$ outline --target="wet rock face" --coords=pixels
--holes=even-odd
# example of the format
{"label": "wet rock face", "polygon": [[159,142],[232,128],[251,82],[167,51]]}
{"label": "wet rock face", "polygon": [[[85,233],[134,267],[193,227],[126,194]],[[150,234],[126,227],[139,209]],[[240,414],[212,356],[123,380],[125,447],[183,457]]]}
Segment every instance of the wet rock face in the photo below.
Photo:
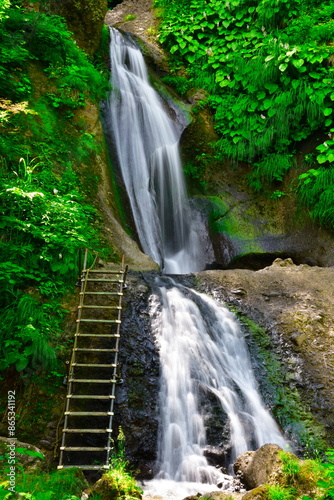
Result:
{"label": "wet rock face", "polygon": [[[322,268],[303,265],[296,266],[291,259],[277,259],[271,266],[255,271],[240,269],[221,271],[208,271],[198,274],[200,283],[199,291],[212,294],[217,298],[235,307],[246,316],[266,329],[269,335],[270,343],[269,348],[275,351],[284,370],[282,374],[282,382],[287,389],[293,391],[297,389],[305,406],[309,407],[315,420],[323,426],[328,444],[332,446],[334,442],[334,376],[334,267]],[[262,395],[271,408],[275,403],[271,401],[270,388],[261,386]],[[255,362],[255,371],[261,372]],[[294,434],[292,421],[290,432]]]}
{"label": "wet rock face", "polygon": [[139,471],[139,477],[150,478],[153,474],[157,448],[158,421],[159,361],[159,355],[151,329],[151,324],[149,312],[149,300],[151,289],[141,273],[130,273],[127,279],[127,287],[125,291],[123,317],[121,332],[120,353],[119,359],[120,367],[120,373],[123,383],[117,387],[116,398],[114,428],[121,426],[125,435],[125,445],[127,454],[132,466]]}

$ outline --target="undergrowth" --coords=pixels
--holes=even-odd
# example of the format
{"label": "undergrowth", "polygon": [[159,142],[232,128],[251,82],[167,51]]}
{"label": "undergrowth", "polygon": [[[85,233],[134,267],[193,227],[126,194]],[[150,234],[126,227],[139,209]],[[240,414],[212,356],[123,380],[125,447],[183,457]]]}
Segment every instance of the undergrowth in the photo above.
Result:
{"label": "undergrowth", "polygon": [[134,477],[134,475],[129,466],[129,462],[126,458],[125,453],[125,437],[122,429],[120,426],[117,441],[117,446],[112,455],[110,463],[110,468],[104,476],[109,484],[109,489],[111,489],[115,498],[119,497],[125,500],[137,500],[141,498],[142,490],[138,485]]}
{"label": "undergrowth", "polygon": [[76,45],[62,18],[24,9],[2,1],[0,19],[0,146],[0,323],[0,365],[2,371],[13,365],[18,372],[27,368],[56,370],[57,350],[63,330],[62,323],[66,312],[61,305],[64,295],[76,282],[80,266],[80,253],[84,248],[104,250],[99,233],[100,220],[95,208],[87,202],[87,195],[97,190],[98,178],[90,174],[86,187],[76,172],[78,166],[89,165],[93,156],[101,148],[93,134],[89,133],[84,119],[75,119],[76,110],[85,107],[88,101],[99,103],[109,89],[108,74],[90,60]]}
{"label": "undergrowth", "polygon": [[[155,0],[155,5],[161,9],[160,40],[171,53],[170,62],[174,75],[174,85],[184,94],[191,87],[205,89],[208,94],[201,104],[209,107],[214,115],[216,130],[220,137],[215,145],[219,159],[229,158],[234,164],[243,161],[254,162],[255,166],[249,182],[257,191],[265,189],[273,182],[275,189],[281,183],[285,175],[293,166],[292,158],[302,141],[316,135],[318,143],[314,168],[299,178],[299,192],[303,203],[311,209],[311,215],[325,225],[333,228],[333,184],[323,187],[321,180],[325,170],[332,172],[334,159],[333,120],[334,47],[332,43],[334,35],[334,4],[326,0],[312,0],[306,3],[301,0],[281,0],[274,2],[267,0],[208,0]],[[178,70],[186,66],[188,82],[178,76]],[[328,139],[323,143],[321,137],[328,134]]]}

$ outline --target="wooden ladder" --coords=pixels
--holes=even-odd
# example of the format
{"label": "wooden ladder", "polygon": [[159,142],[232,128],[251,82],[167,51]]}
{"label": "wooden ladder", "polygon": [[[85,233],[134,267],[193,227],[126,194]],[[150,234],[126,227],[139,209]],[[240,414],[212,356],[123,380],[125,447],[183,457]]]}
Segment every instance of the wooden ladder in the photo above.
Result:
{"label": "wooden ladder", "polygon": [[87,268],[87,261],[88,253],[86,250],[81,278],[81,286],[73,350],[69,368],[68,387],[58,469],[77,467],[83,470],[94,470],[109,469],[109,460],[112,447],[111,436],[116,384],[121,382],[118,373],[118,360],[123,292],[128,267],[124,265],[124,257],[120,270],[97,269]]}

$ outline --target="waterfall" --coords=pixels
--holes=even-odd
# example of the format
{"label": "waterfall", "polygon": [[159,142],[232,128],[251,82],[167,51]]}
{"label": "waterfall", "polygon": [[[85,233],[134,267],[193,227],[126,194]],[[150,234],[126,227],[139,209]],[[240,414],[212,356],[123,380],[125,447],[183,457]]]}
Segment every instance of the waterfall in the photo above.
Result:
{"label": "waterfall", "polygon": [[179,139],[176,125],[168,115],[159,96],[149,83],[146,66],[141,51],[131,39],[123,36],[115,29],[111,28],[111,56],[112,90],[109,105],[112,131],[120,167],[132,209],[138,235],[144,252],[151,256],[168,274],[184,274],[202,269],[204,265],[200,242],[192,226],[189,203],[187,199],[178,143]]}
{"label": "waterfall", "polygon": [[[152,324],[160,351],[161,367],[160,414],[160,434],[158,450],[158,487],[155,480],[146,485],[147,491],[161,491],[161,483],[165,481],[196,483],[195,492],[213,490],[212,484],[224,484],[227,489],[230,480],[216,468],[209,465],[204,455],[206,441],[205,418],[201,410],[201,399],[207,392],[215,396],[229,421],[232,460],[244,451],[257,448],[266,443],[275,443],[286,449],[287,444],[277,425],[264,405],[259,394],[246,344],[234,315],[211,298],[180,285],[168,278],[160,278],[156,286],[155,302],[151,312]],[[131,205],[138,233],[143,250],[159,263],[166,274],[184,274],[202,269],[203,255],[199,239],[193,227],[185,189],[178,149],[178,136],[174,123],[169,117],[159,96],[149,84],[145,63],[139,50],[132,40],[111,29],[111,49],[112,91],[109,104],[112,128],[120,167]],[[170,488],[173,493],[176,488],[174,482]],[[187,495],[183,492],[177,498]]]}
{"label": "waterfall", "polygon": [[208,468],[203,455],[203,448],[206,443],[204,421],[199,408],[199,393],[210,392],[217,398],[229,421],[233,462],[239,454],[250,449],[256,449],[267,443],[275,443],[286,449],[287,443],[281,434],[277,425],[262,402],[254,375],[247,346],[235,317],[228,309],[207,296],[173,283],[173,287],[161,286],[159,292],[162,302],[162,315],[157,331],[157,338],[160,350],[162,377],[160,396],[160,404],[162,417],[159,456],[160,476],[176,480],[215,483],[216,469]]}

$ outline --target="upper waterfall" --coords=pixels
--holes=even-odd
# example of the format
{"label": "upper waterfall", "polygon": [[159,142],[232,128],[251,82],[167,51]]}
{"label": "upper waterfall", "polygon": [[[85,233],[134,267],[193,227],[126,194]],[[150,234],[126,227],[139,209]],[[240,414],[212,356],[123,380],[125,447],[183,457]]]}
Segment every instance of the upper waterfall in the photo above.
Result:
{"label": "upper waterfall", "polygon": [[115,29],[111,28],[111,43],[110,48],[112,79],[112,90],[109,103],[111,123],[119,164],[130,202],[139,238],[144,252],[151,256],[167,274],[184,274],[200,270],[204,267],[203,256],[199,239],[192,225],[190,209],[186,194],[185,185],[178,145],[179,139],[175,124],[169,117],[159,96],[149,83],[146,65],[140,50],[130,38],[126,38]]}

